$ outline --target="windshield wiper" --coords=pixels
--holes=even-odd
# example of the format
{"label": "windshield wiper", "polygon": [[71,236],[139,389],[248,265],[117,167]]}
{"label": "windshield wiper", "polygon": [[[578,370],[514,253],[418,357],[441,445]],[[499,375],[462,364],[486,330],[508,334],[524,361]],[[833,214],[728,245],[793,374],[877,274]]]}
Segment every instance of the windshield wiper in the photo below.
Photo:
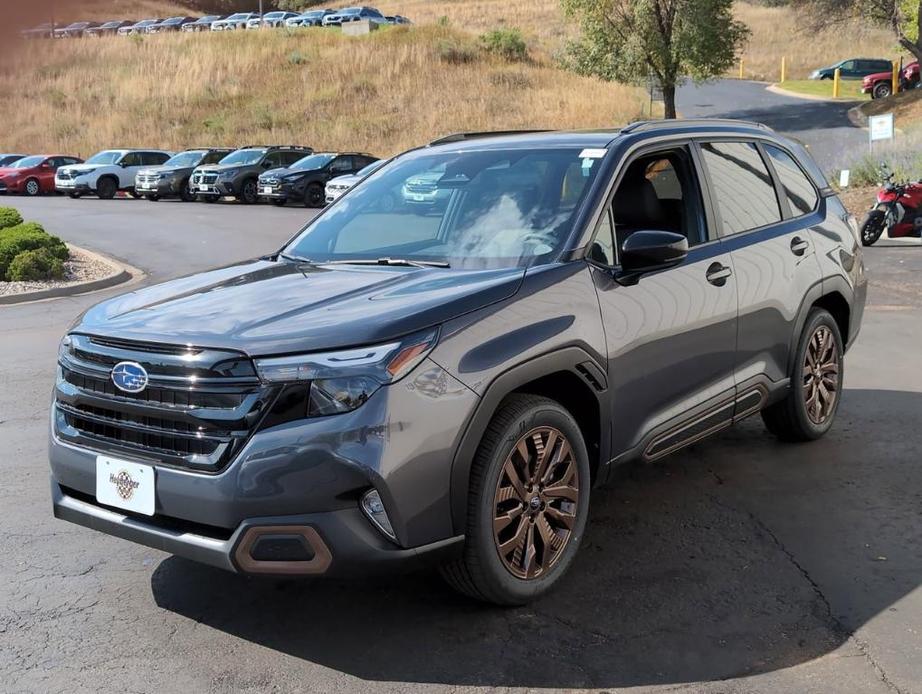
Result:
{"label": "windshield wiper", "polygon": [[450,268],[450,263],[446,261],[414,260],[398,258],[383,257],[375,259],[350,259],[329,261],[321,264],[327,264],[332,265],[341,264],[364,265],[407,266],[420,267],[424,268],[429,267]]}
{"label": "windshield wiper", "polygon": [[279,253],[278,257],[289,261],[301,263],[312,263],[311,259],[284,253]]}

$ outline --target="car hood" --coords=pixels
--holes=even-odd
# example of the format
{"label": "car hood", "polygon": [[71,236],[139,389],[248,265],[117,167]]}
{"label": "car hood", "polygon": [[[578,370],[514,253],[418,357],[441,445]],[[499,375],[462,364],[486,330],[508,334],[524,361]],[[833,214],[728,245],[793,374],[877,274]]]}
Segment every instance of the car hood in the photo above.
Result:
{"label": "car hood", "polygon": [[138,171],[139,176],[140,175],[160,173],[175,174],[184,173],[192,170],[196,167],[180,167],[172,165],[168,166],[164,165],[154,166],[146,167]]}
{"label": "car hood", "polygon": [[256,165],[252,164],[212,164],[196,167],[196,171],[209,172],[218,172],[226,170],[246,168],[250,168]]}
{"label": "car hood", "polygon": [[276,168],[265,171],[258,177],[262,179],[277,178],[294,178],[311,173],[316,170],[306,169],[300,169],[294,170],[286,168]]}
{"label": "car hood", "polygon": [[21,169],[9,167],[0,167],[0,177],[16,173],[24,174],[33,172],[33,169]]}
{"label": "car hood", "polygon": [[60,168],[59,171],[65,171],[81,173],[91,172],[101,168],[110,167],[114,167],[117,165],[111,164],[75,164],[69,165]]}
{"label": "car hood", "polygon": [[328,184],[339,185],[345,185],[350,186],[354,185],[360,180],[360,177],[354,174],[346,174],[339,176],[335,177],[329,180]]}
{"label": "car hood", "polygon": [[517,291],[524,276],[524,268],[469,270],[384,266],[317,265],[265,260],[254,260],[140,289],[92,307],[72,332],[129,340],[219,348],[237,349],[252,356],[306,352],[382,342],[432,326],[512,296]]}

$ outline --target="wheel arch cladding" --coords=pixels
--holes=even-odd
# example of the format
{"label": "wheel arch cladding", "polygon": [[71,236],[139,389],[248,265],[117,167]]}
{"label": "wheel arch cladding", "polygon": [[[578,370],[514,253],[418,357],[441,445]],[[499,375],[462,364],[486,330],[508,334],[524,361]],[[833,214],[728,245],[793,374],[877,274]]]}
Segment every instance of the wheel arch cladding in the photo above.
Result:
{"label": "wheel arch cladding", "polygon": [[826,294],[818,299],[813,303],[812,307],[825,309],[832,315],[839,329],[843,342],[843,346],[848,347],[850,323],[850,307],[848,302],[840,292],[834,290]]}
{"label": "wheel arch cladding", "polygon": [[609,433],[606,423],[609,415],[607,384],[603,371],[585,351],[578,347],[569,347],[534,358],[506,371],[492,381],[482,397],[479,405],[468,421],[453,460],[451,475],[451,511],[455,533],[463,533],[467,526],[467,501],[472,463],[486,427],[505,399],[510,395],[525,393],[544,396],[561,404],[575,419],[586,442],[593,484],[604,476],[603,465],[610,458]]}

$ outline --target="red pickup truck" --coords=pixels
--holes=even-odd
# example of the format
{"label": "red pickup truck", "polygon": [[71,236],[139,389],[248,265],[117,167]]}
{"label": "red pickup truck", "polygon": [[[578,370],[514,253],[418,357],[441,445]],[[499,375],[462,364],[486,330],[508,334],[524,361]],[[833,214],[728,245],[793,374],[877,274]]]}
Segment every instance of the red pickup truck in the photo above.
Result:
{"label": "red pickup truck", "polygon": [[[870,93],[873,99],[884,98],[890,96],[892,92],[892,74],[888,71],[864,76],[862,84],[862,93]],[[918,60],[903,66],[900,76],[900,91],[917,87],[920,81],[920,68]]]}

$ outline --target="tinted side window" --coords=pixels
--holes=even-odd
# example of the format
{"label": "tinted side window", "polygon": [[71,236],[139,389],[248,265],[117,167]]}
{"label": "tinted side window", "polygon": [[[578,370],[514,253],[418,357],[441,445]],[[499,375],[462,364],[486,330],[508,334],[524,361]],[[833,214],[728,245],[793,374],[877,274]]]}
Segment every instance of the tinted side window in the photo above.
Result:
{"label": "tinted side window", "polygon": [[227,152],[216,151],[218,152],[210,152],[206,154],[201,163],[202,164],[213,164],[218,162],[229,153]]}
{"label": "tinted side window", "polygon": [[124,155],[121,160],[120,163],[125,166],[138,166],[142,165],[140,153],[135,152],[131,152]]}
{"label": "tinted side window", "polygon": [[305,156],[305,152],[295,151],[291,151],[282,153],[282,166],[288,167],[292,165],[299,160]]}
{"label": "tinted side window", "polygon": [[595,236],[589,250],[589,259],[608,266],[612,266],[616,264],[616,255],[614,249],[614,225],[612,219],[610,210],[606,210],[600,222]]}
{"label": "tinted side window", "polygon": [[818,199],[817,193],[813,185],[793,159],[788,153],[776,147],[768,145],[764,148],[769,155],[773,166],[782,184],[793,215],[797,216],[811,212],[815,209]]}
{"label": "tinted side window", "polygon": [[162,164],[170,158],[168,154],[157,152],[146,152],[141,154],[142,161],[144,165],[158,165]]}
{"label": "tinted side window", "polygon": [[330,168],[331,173],[338,174],[351,172],[353,169],[352,160],[352,156],[339,156],[331,163]]}
{"label": "tinted side window", "polygon": [[781,212],[772,180],[756,146],[752,143],[732,142],[718,142],[702,144],[702,152],[711,188],[722,222],[722,236],[730,235],[781,221]]}
{"label": "tinted side window", "polygon": [[265,156],[262,163],[262,167],[265,169],[270,169],[288,166],[282,162],[282,152],[276,150],[275,152],[271,152]]}

